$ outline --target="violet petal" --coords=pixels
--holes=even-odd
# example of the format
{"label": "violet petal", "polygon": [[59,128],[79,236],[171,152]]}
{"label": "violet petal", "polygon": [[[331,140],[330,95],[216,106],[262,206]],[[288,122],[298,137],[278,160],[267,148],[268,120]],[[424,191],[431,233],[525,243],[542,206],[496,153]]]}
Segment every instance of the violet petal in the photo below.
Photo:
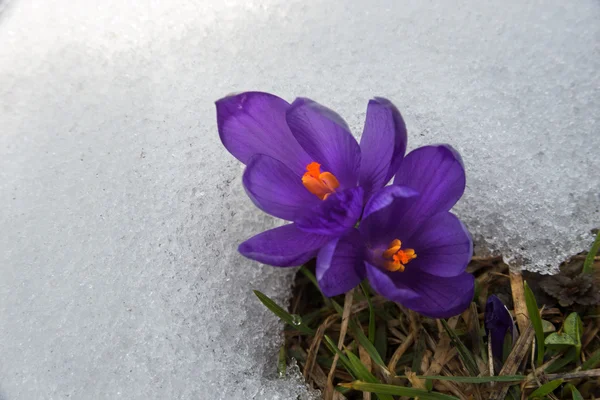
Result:
{"label": "violet petal", "polygon": [[320,205],[321,201],[307,190],[302,183],[301,177],[292,171],[281,162],[269,156],[259,154],[252,156],[249,160],[243,176],[243,182],[245,190],[256,206],[267,213],[279,218],[292,221],[300,217],[304,211]]}
{"label": "violet petal", "polygon": [[319,252],[317,257],[316,272],[316,276],[320,289],[326,296],[330,297],[345,293],[359,284],[364,277],[364,266],[362,246],[360,235],[355,228],[345,235],[326,244]]}
{"label": "violet petal", "polygon": [[423,273],[416,274],[418,276],[413,284],[415,289],[420,295],[420,299],[410,299],[403,304],[409,308],[426,316],[433,318],[448,318],[459,314],[465,311],[472,301],[474,294],[474,279],[473,275],[466,273],[451,277],[439,277]]}
{"label": "violet petal", "polygon": [[259,92],[246,92],[220,99],[216,102],[218,131],[222,142],[229,152],[246,165],[254,154],[263,154],[268,155],[282,162],[299,175],[303,174],[307,164],[312,161],[291,133],[286,121],[286,112],[290,106],[288,102],[271,94]]}
{"label": "violet petal", "polygon": [[411,261],[408,267],[412,269],[415,268],[432,275],[444,277],[456,276],[464,272],[473,254],[473,246],[471,236],[460,220],[450,212],[441,212],[431,217],[421,224],[416,232],[409,237],[403,240],[404,246],[415,250],[417,257]]}
{"label": "violet petal", "polygon": [[454,277],[439,277],[427,274],[415,269],[411,269],[411,263],[409,263],[404,272],[388,272],[370,264],[366,268],[369,281],[374,290],[383,296],[427,317],[434,318],[447,318],[463,312],[471,302],[474,292],[474,277],[470,274],[464,273]]}
{"label": "violet petal", "polygon": [[321,164],[322,170],[334,174],[343,190],[357,185],[361,155],[359,146],[339,116],[332,111],[308,99],[298,98],[292,104],[287,113],[287,122],[293,135],[314,162]]}
{"label": "violet petal", "polygon": [[510,331],[514,338],[516,330],[514,326],[514,321],[510,313],[506,307],[498,297],[494,295],[489,295],[486,305],[484,323],[485,325],[486,333],[491,336],[492,353],[496,358],[501,360],[503,355],[503,350],[505,338],[507,333]]}
{"label": "violet petal", "polygon": [[265,231],[249,239],[241,244],[238,249],[241,254],[248,258],[267,264],[275,266],[286,267],[297,266],[305,263],[315,257],[320,248],[333,239],[329,236],[326,236],[308,233],[298,229],[295,224],[289,224],[284,226]]}
{"label": "violet petal", "polygon": [[418,293],[418,297],[402,300],[400,303],[416,312],[432,318],[447,318],[462,313],[469,305],[473,299],[474,291],[474,276],[466,272],[456,276],[450,277],[442,277],[431,275],[412,267],[410,262],[406,267],[405,272],[395,275],[394,278],[401,281]]}
{"label": "violet petal", "polygon": [[307,212],[301,217],[295,220],[298,229],[309,233],[325,235],[341,235],[354,228],[361,215],[362,211],[364,191],[359,186],[339,192],[336,192],[332,194],[309,212]]}
{"label": "violet petal", "polygon": [[365,265],[366,275],[372,288],[378,293],[388,299],[399,303],[411,299],[415,299],[419,297],[419,295],[414,289],[409,286],[404,284],[401,279],[396,279],[398,275],[403,274],[398,272],[394,273],[386,271],[366,261]]}
{"label": "violet petal", "polygon": [[375,99],[370,101],[368,105],[365,123],[360,143],[361,155],[361,161],[359,182],[367,194],[367,198],[375,191],[382,188],[389,180],[388,175],[395,145],[395,126],[392,111],[387,105]]}
{"label": "violet petal", "polygon": [[412,188],[419,192],[424,201],[419,201],[419,207],[410,211],[427,217],[442,211],[449,211],[463,194],[465,187],[465,174],[460,155],[449,145],[437,145],[421,147],[409,153],[404,159],[394,179],[394,184],[404,185]]}
{"label": "violet petal", "polygon": [[367,241],[369,246],[376,247],[383,245],[388,245],[392,240],[397,239],[404,240],[411,236],[412,234],[419,226],[420,221],[407,212],[420,200],[419,194],[411,188],[395,185],[390,185],[378,191],[370,198],[365,207],[362,221],[359,228],[360,232]]}

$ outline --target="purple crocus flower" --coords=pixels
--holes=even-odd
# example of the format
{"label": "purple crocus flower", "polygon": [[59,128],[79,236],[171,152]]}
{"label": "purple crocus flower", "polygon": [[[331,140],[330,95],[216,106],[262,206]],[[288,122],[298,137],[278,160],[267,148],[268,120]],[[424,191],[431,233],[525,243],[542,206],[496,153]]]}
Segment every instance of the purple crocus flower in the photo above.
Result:
{"label": "purple crocus flower", "polygon": [[293,223],[258,234],[240,245],[238,250],[246,257],[275,266],[297,266],[313,258],[323,246],[353,229],[360,217],[366,200],[374,192],[387,184],[402,161],[406,148],[406,129],[400,113],[388,100],[377,98],[369,102],[363,136],[359,145],[340,116],[311,100],[299,98],[291,104],[272,94],[257,92],[247,92],[221,99],[216,102],[218,127],[221,140],[230,153],[247,166],[243,176],[245,190],[256,206],[267,213]]}
{"label": "purple crocus flower", "polygon": [[506,334],[510,332],[513,338],[513,344],[516,339],[516,334],[517,334],[513,319],[509,311],[500,299],[494,295],[490,295],[487,300],[486,304],[484,324],[485,325],[486,333],[491,341],[491,344],[493,356],[502,361],[504,343]]}
{"label": "purple crocus flower", "polygon": [[472,255],[472,240],[464,225],[449,210],[461,196],[465,188],[464,170],[459,156],[450,146],[439,145],[422,147],[411,152],[404,159],[396,175],[395,184],[382,189],[373,195],[366,205],[360,226],[324,246],[317,258],[316,276],[324,293],[331,296],[346,292],[366,277],[374,290],[383,296],[424,315],[434,318],[443,318],[455,315],[465,310],[472,300],[474,289],[474,277],[464,271]]}
{"label": "purple crocus flower", "polygon": [[[238,250],[246,257],[275,266],[296,266],[317,256],[317,279],[324,294],[332,296],[344,293],[367,277],[376,291],[388,298],[425,315],[433,317],[447,317],[463,311],[470,302],[473,294],[473,277],[464,272],[472,252],[472,240],[461,222],[449,211],[462,195],[465,185],[464,169],[459,155],[447,145],[420,147],[404,157],[407,139],[405,124],[398,110],[387,100],[378,97],[369,102],[360,146],[351,135],[345,122],[334,112],[308,99],[297,99],[291,104],[268,93],[250,92],[217,100],[217,122],[222,142],[233,155],[247,165],[243,178],[244,188],[254,203],[265,212],[293,223],[258,234],[240,245]],[[395,174],[394,186],[383,188]],[[360,229],[354,228],[362,215]]]}

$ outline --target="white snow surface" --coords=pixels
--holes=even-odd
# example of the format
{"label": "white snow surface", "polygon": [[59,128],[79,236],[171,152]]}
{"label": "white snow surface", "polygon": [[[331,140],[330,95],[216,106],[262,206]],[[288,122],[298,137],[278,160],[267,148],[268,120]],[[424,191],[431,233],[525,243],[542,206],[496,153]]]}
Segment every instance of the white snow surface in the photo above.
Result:
{"label": "white snow surface", "polygon": [[241,189],[242,166],[225,151],[218,138],[213,101],[231,92],[262,89],[290,100],[297,96],[311,97],[343,115],[358,138],[361,132],[368,98],[386,96],[401,109],[409,130],[409,148],[444,141],[462,153],[468,174],[466,194],[455,210],[473,233],[478,254],[502,254],[514,264],[549,273],[565,258],[589,247],[592,229],[600,226],[600,3],[595,0],[559,1],[426,1],[264,0],[175,1],[7,0],[0,2],[0,229],[0,399],[293,399],[311,396],[296,375],[284,380],[276,378],[276,354],[281,341],[281,324],[252,296],[255,288],[286,304],[294,270],[275,269],[245,260],[235,252],[238,242],[279,223],[254,208]]}

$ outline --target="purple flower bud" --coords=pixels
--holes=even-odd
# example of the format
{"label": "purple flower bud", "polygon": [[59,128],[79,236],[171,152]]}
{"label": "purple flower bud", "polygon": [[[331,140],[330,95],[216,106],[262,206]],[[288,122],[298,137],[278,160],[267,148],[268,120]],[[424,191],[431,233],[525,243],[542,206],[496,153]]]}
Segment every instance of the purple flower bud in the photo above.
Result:
{"label": "purple flower bud", "polygon": [[499,298],[494,295],[489,296],[486,304],[484,324],[485,324],[486,333],[491,340],[491,344],[493,356],[502,361],[504,343],[506,335],[509,331],[512,334],[514,343],[516,335],[516,328],[512,317],[509,311]]}

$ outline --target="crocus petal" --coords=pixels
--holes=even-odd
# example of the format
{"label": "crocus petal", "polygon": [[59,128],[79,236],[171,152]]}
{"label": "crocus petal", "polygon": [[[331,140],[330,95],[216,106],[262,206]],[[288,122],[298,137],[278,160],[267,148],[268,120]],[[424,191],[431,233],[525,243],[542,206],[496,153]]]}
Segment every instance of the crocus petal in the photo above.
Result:
{"label": "crocus petal", "polygon": [[485,324],[486,333],[491,336],[492,352],[495,357],[501,360],[503,355],[504,342],[506,334],[510,331],[514,337],[516,330],[512,316],[506,307],[499,298],[494,295],[489,296],[486,304],[484,325]]}
{"label": "crocus petal", "polygon": [[411,188],[395,185],[390,185],[378,191],[370,198],[365,207],[362,221],[359,228],[362,235],[370,247],[375,247],[379,245],[386,244],[397,238],[403,241],[410,236],[419,226],[419,221],[407,212],[420,200],[419,194]]}
{"label": "crocus petal", "polygon": [[323,171],[331,172],[338,179],[342,189],[356,186],[360,163],[360,147],[339,116],[332,111],[308,99],[298,98],[292,104],[287,113],[287,122],[294,136],[313,161],[321,164]]}
{"label": "crocus petal", "polygon": [[305,212],[303,216],[295,220],[297,227],[301,230],[311,233],[325,235],[341,235],[354,228],[361,215],[363,202],[364,192],[361,187],[355,187],[339,192],[335,192],[329,196],[310,212]]}
{"label": "crocus petal", "polygon": [[[474,276],[468,273],[464,273],[453,277],[439,277],[420,272],[416,271],[407,279],[414,290],[418,293],[420,297],[406,300],[402,304],[409,308],[426,316],[433,318],[447,318],[463,312],[469,305],[473,299],[474,291]],[[411,267],[409,263],[407,270]]]}
{"label": "crocus petal", "polygon": [[322,202],[307,190],[302,183],[301,177],[296,174],[281,162],[267,155],[254,155],[249,160],[243,176],[243,183],[247,193],[256,206],[262,210],[276,217],[291,221],[301,216],[304,210],[310,209],[318,205]]}
{"label": "crocus petal", "polygon": [[400,165],[406,149],[407,137],[406,127],[401,115],[394,105],[389,100],[382,98],[375,98],[369,102],[367,112],[365,124],[360,143],[361,153],[360,184],[365,188],[367,195],[383,187],[389,181]]}
{"label": "crocus petal", "polygon": [[399,168],[403,160],[407,146],[407,131],[405,123],[401,114],[398,110],[389,100],[382,98],[375,98],[380,102],[387,105],[391,109],[394,122],[394,128],[395,138],[394,149],[387,178],[386,179],[386,184],[391,179]]}
{"label": "crocus petal", "polygon": [[307,164],[312,161],[293,136],[286,122],[286,112],[290,105],[284,100],[271,94],[259,92],[246,92],[236,95],[229,96],[216,101],[218,130],[222,142],[229,152],[244,164],[248,164],[250,157],[256,154],[263,154],[268,155],[284,163],[293,171],[299,175],[303,173]]}
{"label": "crocus petal", "polygon": [[400,273],[392,273],[381,269],[367,262],[366,261],[365,268],[367,277],[372,288],[381,295],[388,299],[402,304],[402,302],[411,299],[415,299],[419,298],[419,294],[412,288],[404,284],[401,279],[395,279]]}
{"label": "crocus petal", "polygon": [[394,279],[412,288],[419,296],[406,299],[399,299],[395,300],[410,309],[428,317],[435,318],[447,318],[458,314],[464,311],[472,301],[474,293],[474,278],[472,274],[465,273],[452,277],[440,277],[428,274],[418,270],[409,263],[406,267],[405,271],[401,273],[394,273]]}
{"label": "crocus petal", "polygon": [[463,194],[465,187],[465,173],[460,155],[449,145],[437,145],[435,146],[424,146],[409,153],[404,159],[395,177],[394,184],[404,185],[412,188],[419,192],[423,199],[419,204],[418,208],[411,211],[426,216],[430,216],[439,212],[450,210]]}
{"label": "crocus petal", "polygon": [[423,224],[419,226],[416,232],[403,240],[404,246],[416,250],[417,257],[410,262],[409,268],[415,268],[435,276],[447,277],[459,275],[464,272],[471,258],[473,250],[472,240],[468,231],[459,219],[450,212],[441,212],[426,220]]}
{"label": "crocus petal", "polygon": [[466,273],[453,277],[443,278],[427,274],[415,269],[411,269],[413,263],[409,263],[404,272],[393,272],[385,271],[370,264],[366,266],[367,276],[373,289],[383,296],[425,316],[433,318],[447,318],[463,312],[471,302],[474,292],[474,277],[470,274]]}
{"label": "crocus petal", "polygon": [[364,267],[362,245],[360,235],[356,229],[354,229],[344,236],[334,240],[325,245],[318,253],[316,267],[316,276],[320,289],[326,296],[330,297],[345,293],[359,284],[364,276]]}
{"label": "crocus petal", "polygon": [[241,244],[238,249],[241,254],[248,258],[270,265],[284,267],[297,266],[305,263],[316,256],[319,249],[333,239],[329,236],[325,236],[307,233],[299,230],[294,223],[265,231],[249,239]]}

